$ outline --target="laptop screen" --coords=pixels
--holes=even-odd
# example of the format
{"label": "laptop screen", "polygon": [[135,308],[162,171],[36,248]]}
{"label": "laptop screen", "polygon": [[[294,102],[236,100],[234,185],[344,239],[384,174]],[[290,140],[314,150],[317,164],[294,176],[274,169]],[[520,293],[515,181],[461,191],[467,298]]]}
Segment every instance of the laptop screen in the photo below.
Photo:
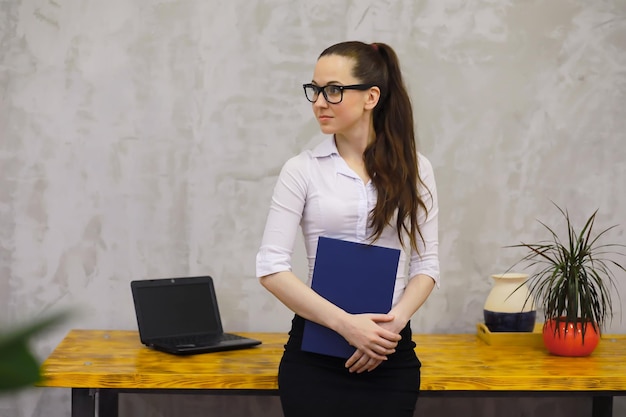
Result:
{"label": "laptop screen", "polygon": [[134,288],[134,295],[137,311],[138,324],[143,339],[147,340],[157,338],[212,333],[221,334],[222,330],[213,290],[210,282],[203,280],[173,279],[175,280],[166,280],[146,281],[144,285],[140,285]]}

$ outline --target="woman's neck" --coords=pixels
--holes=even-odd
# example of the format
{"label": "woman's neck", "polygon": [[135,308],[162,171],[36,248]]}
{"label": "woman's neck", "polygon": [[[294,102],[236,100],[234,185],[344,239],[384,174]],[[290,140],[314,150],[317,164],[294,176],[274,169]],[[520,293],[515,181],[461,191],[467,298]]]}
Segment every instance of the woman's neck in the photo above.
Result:
{"label": "woman's neck", "polygon": [[334,135],[335,141],[339,153],[345,160],[363,160],[364,152],[368,145],[374,141],[375,135],[372,122],[368,124],[360,127],[356,126],[347,133],[338,133]]}
{"label": "woman's neck", "polygon": [[365,150],[367,147],[375,138],[373,127],[371,125],[369,129],[364,129],[364,132],[358,133],[353,131],[351,135],[339,134],[334,134],[335,142],[339,153],[349,167],[361,178],[364,183],[367,183],[370,179],[369,175],[365,166],[364,155]]}

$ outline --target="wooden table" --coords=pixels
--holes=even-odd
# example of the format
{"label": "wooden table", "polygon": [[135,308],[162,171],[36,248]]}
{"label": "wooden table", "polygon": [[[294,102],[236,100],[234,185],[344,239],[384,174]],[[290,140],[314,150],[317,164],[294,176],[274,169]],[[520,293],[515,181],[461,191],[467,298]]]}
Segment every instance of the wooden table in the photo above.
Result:
{"label": "wooden table", "polygon": [[[263,341],[262,345],[249,349],[180,357],[154,351],[141,345],[136,331],[110,330],[72,330],[45,361],[42,367],[44,379],[38,386],[72,388],[72,417],[91,417],[95,415],[96,397],[100,417],[117,417],[118,393],[192,393],[277,394],[277,369],[287,335],[280,333],[240,333]],[[523,346],[488,346],[473,334],[415,334],[416,351],[423,364],[422,371],[421,396],[478,396],[487,397],[510,396],[593,396],[593,417],[608,417],[612,415],[613,397],[626,395],[626,335],[605,335],[594,353],[587,358],[568,358],[552,356],[543,348]]]}

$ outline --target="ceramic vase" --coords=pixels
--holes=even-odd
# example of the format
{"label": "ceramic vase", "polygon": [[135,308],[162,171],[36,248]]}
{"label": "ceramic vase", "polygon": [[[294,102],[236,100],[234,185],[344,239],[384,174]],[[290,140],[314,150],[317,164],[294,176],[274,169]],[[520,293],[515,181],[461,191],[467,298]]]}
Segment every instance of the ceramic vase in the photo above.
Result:
{"label": "ceramic vase", "polygon": [[518,273],[506,273],[504,274],[495,274],[490,277],[493,279],[493,287],[488,295],[484,305],[484,318],[485,324],[491,332],[532,332],[535,326],[536,312],[532,298],[528,298],[529,292],[528,287],[525,283],[528,278],[528,274]]}

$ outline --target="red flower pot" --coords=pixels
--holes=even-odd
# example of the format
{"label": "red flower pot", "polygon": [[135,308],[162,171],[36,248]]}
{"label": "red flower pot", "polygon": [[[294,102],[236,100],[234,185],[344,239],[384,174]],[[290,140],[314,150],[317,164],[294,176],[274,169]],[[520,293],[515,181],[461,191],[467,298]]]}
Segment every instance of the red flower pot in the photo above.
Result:
{"label": "red flower pot", "polygon": [[[601,337],[594,327],[591,322],[579,323],[567,323],[565,317],[549,320],[544,324],[543,331],[543,338],[544,344],[550,353],[561,356],[579,357],[590,355],[596,347]],[[583,324],[585,328],[584,341],[582,332]]]}

